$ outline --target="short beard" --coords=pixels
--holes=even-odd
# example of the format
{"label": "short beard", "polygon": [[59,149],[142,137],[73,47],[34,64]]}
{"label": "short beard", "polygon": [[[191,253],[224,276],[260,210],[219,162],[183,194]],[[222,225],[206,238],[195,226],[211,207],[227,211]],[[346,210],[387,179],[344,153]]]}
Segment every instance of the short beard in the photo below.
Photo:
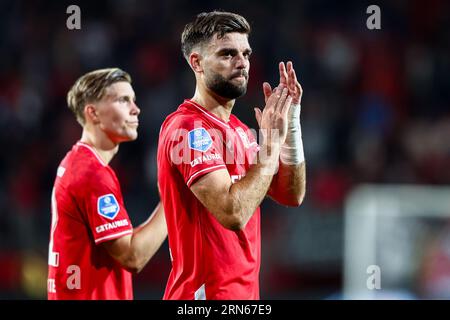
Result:
{"label": "short beard", "polygon": [[236,99],[246,94],[247,88],[247,81],[248,77],[246,73],[244,75],[246,79],[245,83],[241,85],[236,85],[231,83],[231,79],[228,80],[219,74],[213,73],[210,77],[206,77],[206,85],[208,89],[209,89],[221,97],[232,100]]}

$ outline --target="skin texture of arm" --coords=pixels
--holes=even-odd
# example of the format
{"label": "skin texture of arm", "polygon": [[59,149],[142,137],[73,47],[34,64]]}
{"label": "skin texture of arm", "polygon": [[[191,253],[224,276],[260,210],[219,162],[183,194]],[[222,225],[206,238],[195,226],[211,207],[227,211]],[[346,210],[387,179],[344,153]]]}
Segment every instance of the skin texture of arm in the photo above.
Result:
{"label": "skin texture of arm", "polygon": [[[264,172],[271,169],[260,163],[253,166],[241,180],[233,184],[230,175],[226,169],[221,169],[210,173],[199,179],[196,183],[191,186],[191,190],[204,206],[214,215],[221,225],[228,229],[236,231],[244,228],[246,224],[253,214],[264,198],[269,188],[273,175]],[[278,150],[273,150],[273,155],[279,153],[279,147]]]}
{"label": "skin texture of arm", "polygon": [[268,194],[273,200],[283,205],[297,207],[302,203],[305,195],[306,184],[305,161],[298,165],[288,165],[284,164],[280,161],[279,169],[277,173],[273,178]]}
{"label": "skin texture of arm", "polygon": [[167,235],[167,229],[164,210],[162,203],[159,203],[148,220],[133,230],[133,234],[124,236],[120,238],[103,243],[103,245],[110,255],[122,265],[126,269],[131,272],[139,273],[160,247]]}

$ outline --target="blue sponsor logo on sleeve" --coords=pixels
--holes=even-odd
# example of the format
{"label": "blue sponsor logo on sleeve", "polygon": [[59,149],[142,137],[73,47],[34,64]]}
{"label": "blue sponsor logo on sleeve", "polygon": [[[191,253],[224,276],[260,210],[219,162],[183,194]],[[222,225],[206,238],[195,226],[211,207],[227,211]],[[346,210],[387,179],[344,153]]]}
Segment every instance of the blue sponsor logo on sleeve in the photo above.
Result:
{"label": "blue sponsor logo on sleeve", "polygon": [[212,144],[212,140],[210,134],[203,128],[196,128],[198,129],[191,130],[188,135],[189,142],[189,146],[190,148],[198,151],[205,152],[210,148]]}
{"label": "blue sponsor logo on sleeve", "polygon": [[98,212],[98,214],[109,219],[114,219],[117,215],[120,209],[119,205],[114,195],[112,194],[108,194],[102,196],[98,198],[97,206]]}

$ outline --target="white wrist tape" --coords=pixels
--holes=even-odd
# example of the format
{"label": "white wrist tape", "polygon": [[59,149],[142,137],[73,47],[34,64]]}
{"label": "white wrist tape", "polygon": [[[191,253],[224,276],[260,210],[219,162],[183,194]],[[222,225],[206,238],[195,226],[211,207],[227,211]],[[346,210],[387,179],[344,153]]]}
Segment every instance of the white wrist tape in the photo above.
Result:
{"label": "white wrist tape", "polygon": [[305,161],[303,146],[301,129],[300,122],[300,117],[301,105],[297,104],[291,106],[289,111],[288,118],[288,132],[286,138],[285,143],[281,146],[280,159],[284,164],[291,165],[296,165],[301,163]]}

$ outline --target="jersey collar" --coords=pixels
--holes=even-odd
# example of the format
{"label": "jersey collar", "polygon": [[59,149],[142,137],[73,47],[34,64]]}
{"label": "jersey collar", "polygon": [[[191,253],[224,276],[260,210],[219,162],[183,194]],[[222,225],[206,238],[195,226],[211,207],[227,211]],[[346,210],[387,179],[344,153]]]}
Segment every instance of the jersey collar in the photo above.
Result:
{"label": "jersey collar", "polygon": [[79,141],[78,141],[76,145],[78,146],[82,146],[90,150],[98,160],[103,166],[107,166],[107,165],[102,159],[98,153],[97,153],[93,147],[83,142]]}
{"label": "jersey collar", "polygon": [[213,120],[217,123],[229,129],[230,129],[230,125],[203,107],[197,103],[189,99],[185,99],[184,102],[194,107],[199,111],[204,114],[208,117]]}

